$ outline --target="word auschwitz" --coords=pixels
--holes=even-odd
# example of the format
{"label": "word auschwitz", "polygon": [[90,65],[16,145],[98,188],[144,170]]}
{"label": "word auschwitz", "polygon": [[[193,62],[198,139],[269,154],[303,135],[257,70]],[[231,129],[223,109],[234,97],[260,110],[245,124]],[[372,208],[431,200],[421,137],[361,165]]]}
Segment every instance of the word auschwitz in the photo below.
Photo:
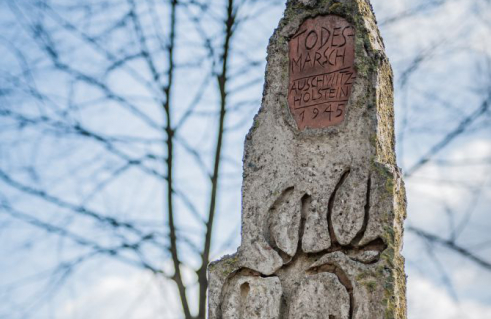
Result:
{"label": "word auschwitz", "polygon": [[292,81],[289,91],[289,95],[293,95],[293,108],[299,108],[308,107],[310,103],[314,103],[324,101],[347,101],[351,93],[351,88],[355,78],[354,73],[350,68],[345,68],[345,69],[298,79]]}

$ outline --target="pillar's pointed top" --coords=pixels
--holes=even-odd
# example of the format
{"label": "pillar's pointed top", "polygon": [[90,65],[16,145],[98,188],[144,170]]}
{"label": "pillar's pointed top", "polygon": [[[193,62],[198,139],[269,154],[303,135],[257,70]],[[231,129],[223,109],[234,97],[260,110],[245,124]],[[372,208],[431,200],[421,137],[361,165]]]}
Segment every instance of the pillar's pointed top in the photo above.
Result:
{"label": "pillar's pointed top", "polygon": [[317,4],[317,0],[297,0],[307,6],[313,6]]}
{"label": "pillar's pointed top", "polygon": [[242,241],[237,254],[210,265],[209,319],[266,319],[325,318],[348,319],[385,318],[406,319],[404,262],[400,252],[402,244],[402,224],[405,217],[405,198],[403,184],[395,161],[394,140],[392,73],[369,0],[289,0],[284,16],[270,41],[262,106],[245,141],[242,199]]}

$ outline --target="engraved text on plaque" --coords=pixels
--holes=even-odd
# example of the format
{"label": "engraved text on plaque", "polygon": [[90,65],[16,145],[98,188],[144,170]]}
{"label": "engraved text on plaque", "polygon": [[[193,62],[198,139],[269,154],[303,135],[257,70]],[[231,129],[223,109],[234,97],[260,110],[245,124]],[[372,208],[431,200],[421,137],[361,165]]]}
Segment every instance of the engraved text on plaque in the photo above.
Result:
{"label": "engraved text on plaque", "polygon": [[331,15],[329,16],[320,16],[306,20],[289,42],[289,84],[288,101],[290,110],[300,130],[307,128],[322,128],[339,124],[344,120],[348,101],[351,94],[351,90],[356,76],[354,68],[354,49],[355,31],[349,22],[340,17]]}

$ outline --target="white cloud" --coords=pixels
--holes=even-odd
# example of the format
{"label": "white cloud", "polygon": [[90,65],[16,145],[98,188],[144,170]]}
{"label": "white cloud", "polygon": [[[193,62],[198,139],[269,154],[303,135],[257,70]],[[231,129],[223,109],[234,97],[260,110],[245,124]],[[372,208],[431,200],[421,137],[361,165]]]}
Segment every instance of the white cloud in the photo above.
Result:
{"label": "white cloud", "polygon": [[56,318],[65,319],[89,319],[93,318],[116,319],[138,319],[179,318],[176,314],[180,314],[179,302],[177,299],[177,294],[173,286],[167,283],[158,283],[155,277],[145,272],[137,272],[129,276],[108,276],[104,278],[96,285],[85,287],[82,293],[60,306]]}
{"label": "white cloud", "polygon": [[420,277],[413,277],[408,279],[408,315],[409,319],[476,319],[491,318],[491,306],[481,304],[471,300],[461,300],[459,303],[452,299],[444,289],[436,286],[428,280]]}
{"label": "white cloud", "polygon": [[[472,194],[472,189],[465,188],[468,186],[479,186],[489,181],[489,165],[447,166],[440,166],[431,162],[410,178],[406,179],[409,205],[409,220],[419,225],[425,225],[429,227],[437,226],[442,223],[442,215],[436,212],[442,211],[442,203],[444,203],[456,212],[464,212]],[[491,158],[491,141],[487,140],[475,140],[456,148],[446,156],[446,160],[457,163],[469,160],[476,162],[480,160]]]}

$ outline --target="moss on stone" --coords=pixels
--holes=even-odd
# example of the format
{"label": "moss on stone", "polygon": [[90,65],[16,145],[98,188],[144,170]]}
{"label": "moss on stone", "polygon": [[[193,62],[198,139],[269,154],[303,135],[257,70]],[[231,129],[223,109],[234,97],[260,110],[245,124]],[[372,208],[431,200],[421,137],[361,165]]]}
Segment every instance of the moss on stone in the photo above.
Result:
{"label": "moss on stone", "polygon": [[374,292],[377,286],[377,282],[372,280],[370,281],[368,281],[362,282],[362,286],[363,284],[367,289],[370,292]]}
{"label": "moss on stone", "polygon": [[235,255],[229,255],[225,256],[221,259],[215,262],[210,263],[208,266],[208,271],[210,272],[217,273],[217,275],[223,278],[227,277],[232,273],[237,270],[238,266],[238,260],[239,262],[238,254],[233,254]]}
{"label": "moss on stone", "polygon": [[332,4],[329,8],[329,10],[330,12],[335,14],[338,13],[344,9],[342,4],[340,3],[336,3]]}

